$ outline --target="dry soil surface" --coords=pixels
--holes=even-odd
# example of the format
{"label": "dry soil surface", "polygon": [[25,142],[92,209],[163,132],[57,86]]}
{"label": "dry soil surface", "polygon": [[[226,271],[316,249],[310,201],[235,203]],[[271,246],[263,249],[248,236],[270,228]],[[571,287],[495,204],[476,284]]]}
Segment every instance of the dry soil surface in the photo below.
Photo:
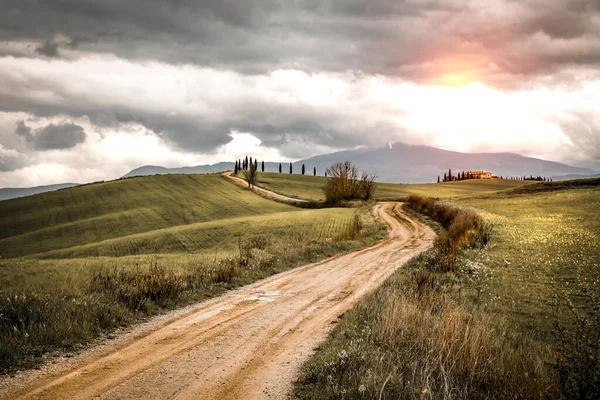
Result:
{"label": "dry soil surface", "polygon": [[0,390],[0,398],[37,399],[243,399],[286,398],[300,367],[323,340],[337,318],[410,258],[432,246],[434,234],[430,229],[402,212],[400,203],[379,203],[373,211],[390,227],[389,236],[383,241],[371,247],[282,273],[211,300],[157,319],[75,357],[5,381]]}

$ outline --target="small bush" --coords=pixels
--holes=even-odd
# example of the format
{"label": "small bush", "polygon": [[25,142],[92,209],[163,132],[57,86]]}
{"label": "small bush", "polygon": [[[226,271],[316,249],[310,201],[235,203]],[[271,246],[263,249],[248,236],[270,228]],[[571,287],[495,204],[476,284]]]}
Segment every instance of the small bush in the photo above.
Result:
{"label": "small bush", "polygon": [[443,272],[454,271],[457,267],[457,256],[461,249],[465,247],[478,248],[483,248],[489,243],[493,230],[493,225],[485,221],[477,214],[470,210],[466,210],[438,200],[417,195],[409,195],[407,200],[405,206],[414,211],[428,216],[445,228],[445,231],[439,235],[436,240],[436,246],[443,257],[440,263],[440,270]]}

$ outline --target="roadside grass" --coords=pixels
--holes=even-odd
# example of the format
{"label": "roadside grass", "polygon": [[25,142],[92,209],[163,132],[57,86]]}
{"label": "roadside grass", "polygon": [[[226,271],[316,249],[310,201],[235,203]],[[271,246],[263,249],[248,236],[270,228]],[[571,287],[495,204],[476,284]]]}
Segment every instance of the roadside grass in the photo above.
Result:
{"label": "roadside grass", "polygon": [[[375,195],[375,200],[395,200],[404,199],[410,194],[444,198],[451,198],[461,196],[468,196],[474,193],[494,193],[500,191],[513,189],[532,184],[528,181],[488,180],[470,180],[468,181],[426,184],[404,184],[378,183]],[[257,185],[287,196],[319,201],[324,199],[322,188],[328,178],[320,177],[272,173],[260,173],[258,178]]]}
{"label": "roadside grass", "polygon": [[[386,236],[386,228],[371,214],[369,204],[357,209],[303,210],[269,201],[224,181],[223,202],[229,208],[230,214],[219,214],[205,205],[208,214],[219,215],[223,219],[164,228],[121,238],[119,223],[114,226],[116,238],[55,251],[36,256],[0,259],[0,375],[35,366],[57,352],[76,351],[94,339],[157,313],[218,295],[229,289],[241,286],[276,273],[369,245]],[[64,235],[61,239],[66,247],[78,241]],[[223,178],[207,176],[207,180],[219,186]],[[221,206],[216,196],[209,197],[214,208]],[[292,211],[277,212],[281,208]],[[233,203],[241,203],[240,209]]]}
{"label": "roadside grass", "polygon": [[395,272],[384,284],[343,316],[326,341],[304,367],[295,387],[294,397],[305,399],[428,399],[432,398],[489,399],[529,399],[550,397],[558,393],[554,373],[544,362],[547,354],[530,342],[514,342],[505,332],[505,328],[491,321],[487,313],[471,303],[462,293],[464,277],[462,257],[465,248],[475,248],[480,252],[488,252],[484,242],[489,238],[489,232],[483,219],[471,211],[417,196],[411,196],[408,204],[414,209],[425,213],[446,228],[432,249],[413,259],[404,267]]}
{"label": "roadside grass", "polygon": [[232,184],[218,174],[203,175],[162,175],[132,178],[88,185],[16,199],[0,201],[0,219],[2,226],[0,233],[0,257],[15,257],[88,244],[171,227],[239,217],[264,215],[272,213],[299,211],[295,207],[270,201]]}

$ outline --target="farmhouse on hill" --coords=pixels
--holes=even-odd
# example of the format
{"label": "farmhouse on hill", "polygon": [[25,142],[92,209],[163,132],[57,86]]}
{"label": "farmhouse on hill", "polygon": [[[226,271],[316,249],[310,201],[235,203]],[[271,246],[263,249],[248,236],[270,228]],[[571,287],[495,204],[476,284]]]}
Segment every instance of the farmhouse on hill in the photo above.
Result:
{"label": "farmhouse on hill", "polygon": [[469,171],[464,174],[470,177],[470,179],[493,179],[492,173],[487,171]]}

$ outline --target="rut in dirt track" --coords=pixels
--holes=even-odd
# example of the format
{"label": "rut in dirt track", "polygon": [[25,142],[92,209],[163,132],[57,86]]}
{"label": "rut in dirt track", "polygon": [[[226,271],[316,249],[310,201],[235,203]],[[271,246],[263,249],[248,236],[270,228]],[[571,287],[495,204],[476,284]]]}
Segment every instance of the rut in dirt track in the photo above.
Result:
{"label": "rut in dirt track", "polygon": [[373,210],[391,228],[388,238],[372,247],[285,272],[198,305],[184,314],[141,332],[128,340],[118,340],[101,354],[84,355],[68,370],[48,373],[7,385],[0,393],[0,397],[30,399],[113,399],[132,398],[155,399],[221,399],[284,398],[288,393],[300,367],[312,353],[315,346],[322,342],[336,319],[410,258],[432,246],[434,234],[430,229],[402,212],[400,203],[380,203]]}

